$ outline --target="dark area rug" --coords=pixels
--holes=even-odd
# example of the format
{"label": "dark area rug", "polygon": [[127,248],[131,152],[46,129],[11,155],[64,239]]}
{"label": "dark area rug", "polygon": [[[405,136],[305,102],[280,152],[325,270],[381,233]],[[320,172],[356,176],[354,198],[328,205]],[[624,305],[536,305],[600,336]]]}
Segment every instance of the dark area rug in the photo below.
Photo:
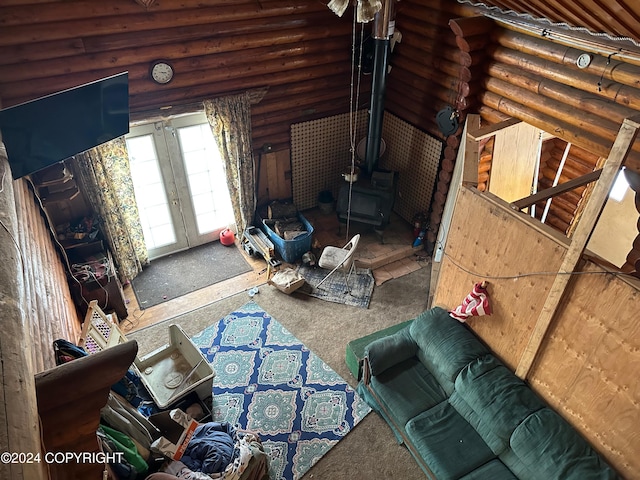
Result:
{"label": "dark area rug", "polygon": [[375,283],[375,281],[370,269],[357,268],[355,273],[352,273],[349,279],[349,284],[351,288],[351,292],[349,292],[342,272],[336,272],[329,277],[320,287],[316,287],[330,271],[325,269],[301,266],[299,272],[305,279],[305,284],[295,292],[308,295],[326,301],[364,308],[368,308]]}
{"label": "dark area rug", "polygon": [[251,271],[251,267],[246,261],[235,246],[225,246],[216,241],[160,258],[152,261],[131,283],[139,305],[142,310],[241,274]]}

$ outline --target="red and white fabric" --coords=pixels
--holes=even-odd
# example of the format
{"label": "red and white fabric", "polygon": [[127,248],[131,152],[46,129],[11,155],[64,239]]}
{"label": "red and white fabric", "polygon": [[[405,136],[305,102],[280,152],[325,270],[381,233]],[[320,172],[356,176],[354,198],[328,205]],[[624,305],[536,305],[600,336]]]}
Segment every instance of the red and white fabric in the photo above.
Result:
{"label": "red and white fabric", "polygon": [[474,316],[491,315],[491,309],[489,301],[489,297],[485,282],[480,283],[476,283],[473,289],[458,307],[450,311],[450,316],[464,323],[469,317]]}

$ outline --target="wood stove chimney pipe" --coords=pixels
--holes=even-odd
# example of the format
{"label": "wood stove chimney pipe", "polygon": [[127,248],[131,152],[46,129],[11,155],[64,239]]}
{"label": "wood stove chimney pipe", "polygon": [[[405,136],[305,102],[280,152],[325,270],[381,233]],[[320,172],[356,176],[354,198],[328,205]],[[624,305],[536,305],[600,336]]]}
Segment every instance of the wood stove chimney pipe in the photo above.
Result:
{"label": "wood stove chimney pipe", "polygon": [[367,170],[370,175],[375,168],[380,154],[380,148],[384,109],[389,50],[390,44],[390,38],[393,33],[393,0],[383,0],[383,7],[375,14],[373,27],[374,49],[374,63],[373,67],[369,122],[365,157]]}

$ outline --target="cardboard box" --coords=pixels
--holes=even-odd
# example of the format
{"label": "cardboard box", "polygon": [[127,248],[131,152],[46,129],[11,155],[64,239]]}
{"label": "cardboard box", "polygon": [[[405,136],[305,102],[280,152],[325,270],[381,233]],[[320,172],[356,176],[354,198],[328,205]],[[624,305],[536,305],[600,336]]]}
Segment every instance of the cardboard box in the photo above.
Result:
{"label": "cardboard box", "polygon": [[158,428],[162,436],[156,440],[151,445],[151,449],[173,460],[179,460],[183,455],[199,423],[181,410],[177,409],[163,412],[149,416],[149,420]]}

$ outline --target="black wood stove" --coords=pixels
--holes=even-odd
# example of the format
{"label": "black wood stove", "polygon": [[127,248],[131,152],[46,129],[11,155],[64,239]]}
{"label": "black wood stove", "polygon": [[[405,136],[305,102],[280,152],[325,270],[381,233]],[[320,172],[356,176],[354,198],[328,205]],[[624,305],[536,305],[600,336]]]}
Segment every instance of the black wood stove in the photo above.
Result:
{"label": "black wood stove", "polygon": [[[397,173],[388,171],[374,171],[370,178],[351,185],[347,182],[340,188],[336,206],[336,212],[341,224],[350,221],[373,225],[380,234],[389,223],[395,197]],[[349,195],[351,189],[351,193],[350,212],[349,209]]]}

